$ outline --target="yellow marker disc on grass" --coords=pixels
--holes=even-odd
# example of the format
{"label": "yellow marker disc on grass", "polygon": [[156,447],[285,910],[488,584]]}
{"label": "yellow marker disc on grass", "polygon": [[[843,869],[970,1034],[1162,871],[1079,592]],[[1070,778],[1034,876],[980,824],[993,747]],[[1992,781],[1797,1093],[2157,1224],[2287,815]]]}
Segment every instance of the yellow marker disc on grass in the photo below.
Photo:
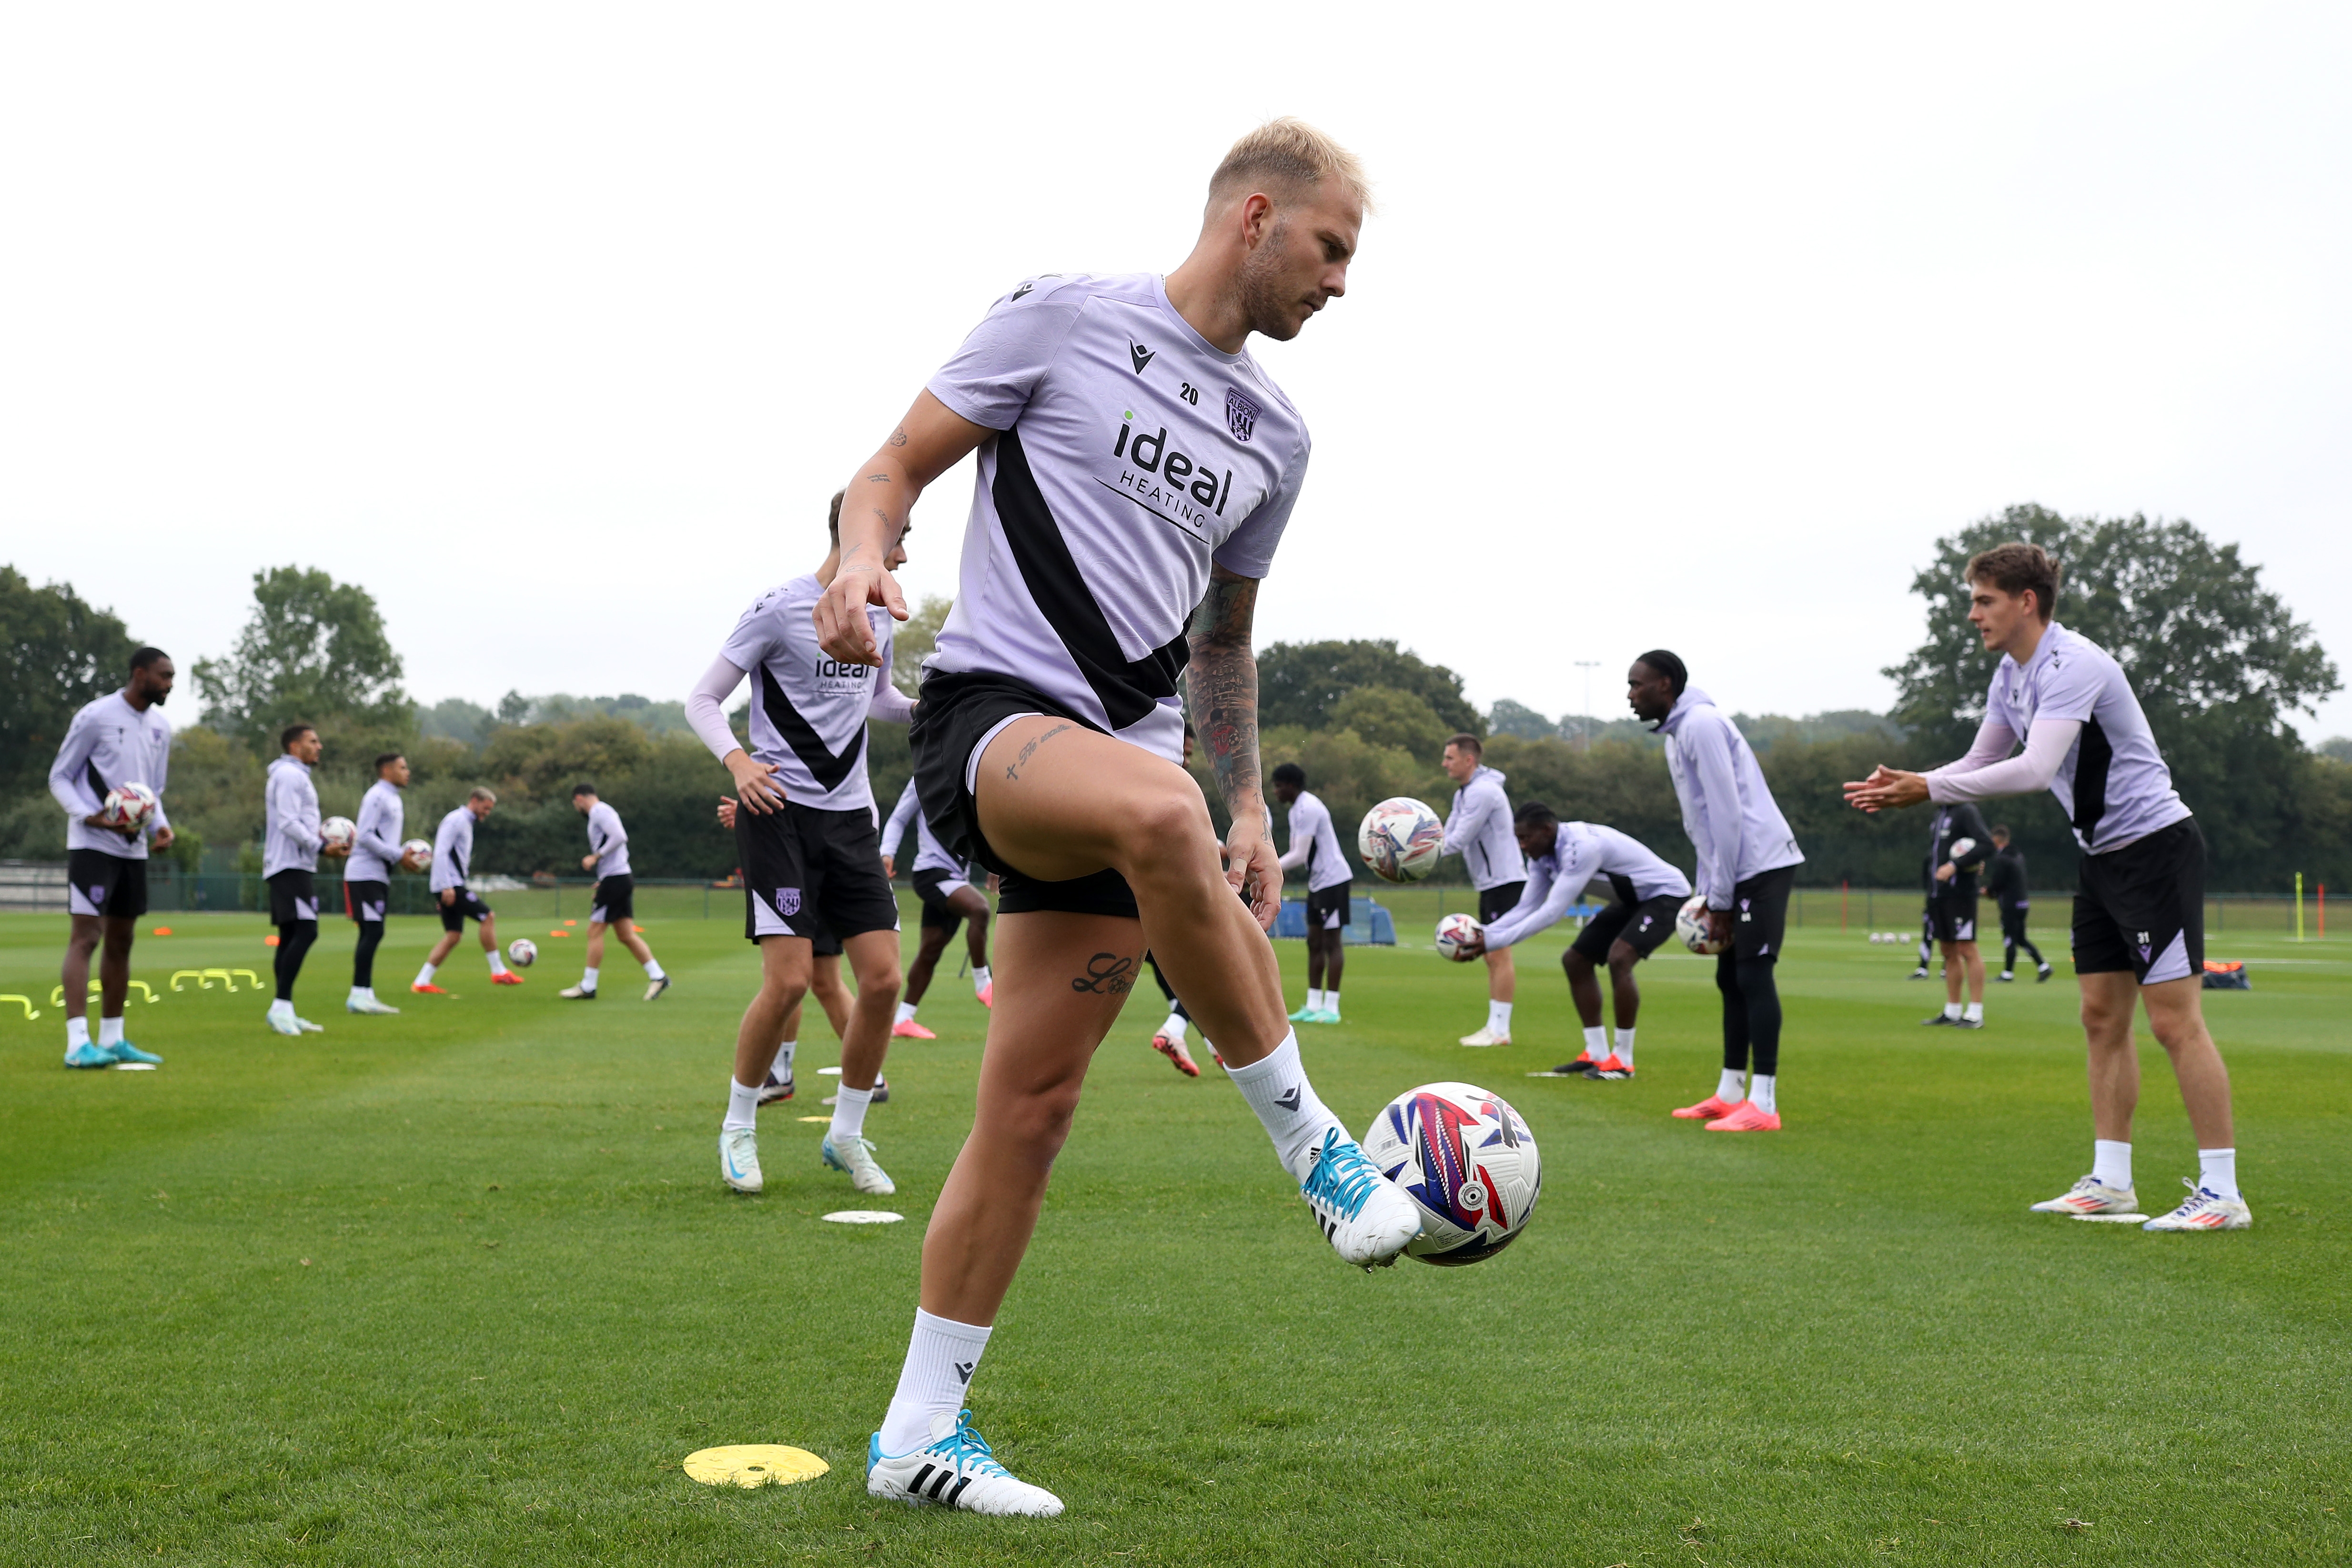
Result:
{"label": "yellow marker disc on grass", "polygon": [[805,1450],[783,1445],[758,1444],[710,1447],[688,1455],[682,1464],[686,1474],[692,1479],[709,1486],[730,1485],[747,1489],[792,1484],[822,1476],[831,1468],[826,1461]]}

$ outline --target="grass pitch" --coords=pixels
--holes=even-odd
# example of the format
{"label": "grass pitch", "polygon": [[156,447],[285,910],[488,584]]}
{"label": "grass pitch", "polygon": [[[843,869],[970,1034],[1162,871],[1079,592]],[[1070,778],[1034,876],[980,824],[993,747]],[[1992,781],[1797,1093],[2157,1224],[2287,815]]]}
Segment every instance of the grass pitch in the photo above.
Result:
{"label": "grass pitch", "polygon": [[[1229,1087],[1181,1079],[1145,1046],[1158,1009],[1147,986],[1102,1052],[1029,1259],[973,1391],[978,1420],[1008,1464],[1069,1502],[1059,1521],[994,1521],[876,1505],[862,1492],[863,1445],[887,1399],[912,1315],[922,1222],[966,1126],[984,1014],[944,973],[923,1013],[941,1039],[893,1050],[890,1101],[869,1121],[908,1224],[851,1229],[817,1216],[860,1201],[815,1159],[830,1031],[804,1032],[801,1098],[762,1116],[763,1196],[727,1194],[714,1167],[730,1038],[755,966],[732,921],[655,917],[648,934],[678,984],[649,1007],[616,952],[597,1004],[559,1003],[577,957],[534,923],[544,958],[520,991],[493,990],[470,946],[448,968],[455,1001],[401,994],[435,927],[396,921],[378,968],[400,1018],[344,1016],[351,928],[333,921],[310,962],[301,1004],[329,1032],[297,1042],[267,1033],[258,992],[164,988],[175,969],[268,969],[257,916],[178,916],[138,949],[131,1038],[167,1058],[156,1073],[65,1072],[52,988],[63,920],[0,916],[0,990],[36,996],[41,1021],[0,1020],[0,1562],[32,1563],[1378,1563],[1657,1564],[2339,1562],[2352,1554],[2352,1247],[2347,1247],[2351,966],[2336,947],[2233,936],[2214,955],[2250,960],[2256,990],[2207,999],[2234,1077],[2251,1233],[2168,1237],[2024,1213],[2085,1169],[2089,1130],[2071,983],[1995,987],[1980,1036],[1917,1028],[1939,998],[1896,951],[1809,925],[1790,943],[1780,1135],[1715,1136],[1664,1115],[1713,1086],[1718,1039],[1709,964],[1670,953],[1648,965],[1637,1081],[1525,1079],[1579,1048],[1553,937],[1524,953],[1515,1047],[1471,1052],[1451,1043],[1484,1017],[1479,976],[1414,948],[1351,953],[1342,1025],[1306,1037],[1320,1092],[1359,1131],[1390,1095],[1430,1079],[1469,1078],[1510,1096],[1542,1142],[1548,1191],[1528,1236],[1484,1266],[1351,1273],[1329,1255]],[[758,1491],[704,1489],[678,1467],[698,1447],[772,1441],[811,1448],[835,1468],[814,1482]],[[2136,1171],[2151,1211],[2196,1167],[2177,1094],[2151,1043]],[[1281,943],[1295,1003],[1304,952]]]}

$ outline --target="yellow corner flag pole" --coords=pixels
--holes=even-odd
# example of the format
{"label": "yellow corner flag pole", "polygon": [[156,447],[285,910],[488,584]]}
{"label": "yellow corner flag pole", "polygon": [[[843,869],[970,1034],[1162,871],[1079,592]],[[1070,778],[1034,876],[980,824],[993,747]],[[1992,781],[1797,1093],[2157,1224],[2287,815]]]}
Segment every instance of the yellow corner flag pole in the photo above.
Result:
{"label": "yellow corner flag pole", "polygon": [[2295,889],[2294,902],[2296,942],[2301,944],[2305,940],[2304,919],[2304,876],[2299,871],[2294,878]]}

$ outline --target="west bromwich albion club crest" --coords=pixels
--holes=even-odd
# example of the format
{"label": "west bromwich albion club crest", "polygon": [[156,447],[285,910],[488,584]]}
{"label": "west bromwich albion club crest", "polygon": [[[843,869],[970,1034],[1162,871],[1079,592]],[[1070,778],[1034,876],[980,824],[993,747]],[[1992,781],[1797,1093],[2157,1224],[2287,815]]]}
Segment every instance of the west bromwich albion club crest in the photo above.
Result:
{"label": "west bromwich albion club crest", "polygon": [[776,889],[775,900],[780,914],[788,919],[798,913],[802,904],[801,889],[794,888],[784,888]]}
{"label": "west bromwich albion club crest", "polygon": [[1258,405],[1236,390],[1228,388],[1225,405],[1230,428],[1236,438],[1245,443],[1251,440],[1255,421],[1261,411]]}

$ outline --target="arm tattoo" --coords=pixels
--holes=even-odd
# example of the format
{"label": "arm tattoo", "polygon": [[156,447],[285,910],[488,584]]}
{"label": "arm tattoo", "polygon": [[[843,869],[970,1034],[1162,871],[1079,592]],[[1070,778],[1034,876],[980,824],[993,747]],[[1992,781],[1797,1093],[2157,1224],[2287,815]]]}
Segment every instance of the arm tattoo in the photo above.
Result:
{"label": "arm tattoo", "polygon": [[902,424],[895,428],[887,444],[893,447],[904,447],[908,443],[908,439]]}
{"label": "arm tattoo", "polygon": [[877,472],[866,476],[866,482],[889,482],[891,477],[886,472]]}
{"label": "arm tattoo", "polygon": [[1196,730],[1210,756],[1213,771],[1229,810],[1264,812],[1258,742],[1257,674],[1250,638],[1259,583],[1250,578],[1213,578],[1194,616],[1190,634],[1192,654],[1190,689]]}

